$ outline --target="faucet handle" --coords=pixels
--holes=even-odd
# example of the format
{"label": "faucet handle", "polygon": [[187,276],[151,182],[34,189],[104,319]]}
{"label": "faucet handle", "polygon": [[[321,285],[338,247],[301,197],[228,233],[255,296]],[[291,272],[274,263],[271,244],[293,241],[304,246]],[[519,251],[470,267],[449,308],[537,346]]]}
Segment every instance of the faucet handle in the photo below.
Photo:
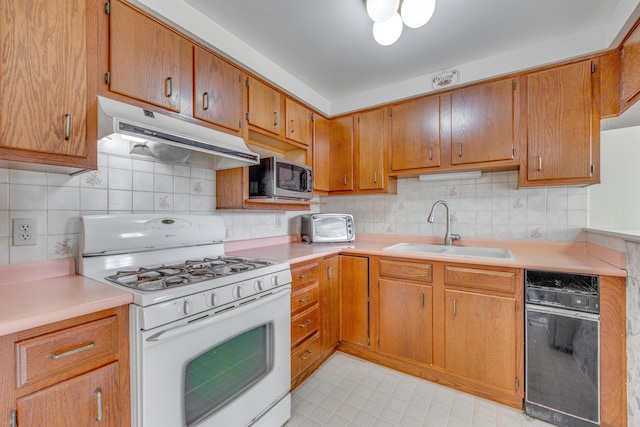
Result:
{"label": "faucet handle", "polygon": [[450,233],[450,237],[451,241],[461,240],[459,239],[461,239],[461,235],[459,234]]}

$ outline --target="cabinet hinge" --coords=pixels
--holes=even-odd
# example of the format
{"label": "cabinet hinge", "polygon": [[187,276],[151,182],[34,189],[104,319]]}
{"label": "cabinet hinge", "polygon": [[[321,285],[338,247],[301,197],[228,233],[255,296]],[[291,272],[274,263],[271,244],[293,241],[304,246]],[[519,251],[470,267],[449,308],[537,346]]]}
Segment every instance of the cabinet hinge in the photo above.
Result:
{"label": "cabinet hinge", "polygon": [[10,410],[10,427],[17,427],[17,415],[16,410],[12,410],[11,412]]}
{"label": "cabinet hinge", "polygon": [[515,310],[517,313],[519,309],[519,305],[517,301],[515,303]]}
{"label": "cabinet hinge", "polygon": [[106,72],[105,75],[105,83],[108,85],[110,85],[110,72]]}
{"label": "cabinet hinge", "polygon": [[515,387],[517,391],[519,388],[519,380],[516,376],[515,383]]}
{"label": "cabinet hinge", "polygon": [[106,2],[105,5],[105,12],[107,16],[110,16],[110,2]]}
{"label": "cabinet hinge", "polygon": [[625,58],[624,57],[624,49],[621,49],[620,56],[621,59]]}
{"label": "cabinet hinge", "polygon": [[392,163],[390,160],[389,165],[389,169],[392,170],[393,168],[392,167]]}
{"label": "cabinet hinge", "polygon": [[595,73],[596,67],[595,63],[593,62],[591,62],[591,73]]}
{"label": "cabinet hinge", "polygon": [[242,129],[243,125],[243,121],[241,120],[239,120],[239,128]]}
{"label": "cabinet hinge", "polygon": [[516,150],[514,147],[512,150],[512,158],[515,158],[516,154]]}
{"label": "cabinet hinge", "polygon": [[245,81],[245,85],[246,87],[250,87],[250,79],[247,77]]}
{"label": "cabinet hinge", "polygon": [[360,121],[360,116],[358,116],[357,118],[357,122],[359,125]]}
{"label": "cabinet hinge", "polygon": [[389,115],[391,118],[392,114],[392,108],[389,108]]}
{"label": "cabinet hinge", "polygon": [[516,82],[514,79],[512,82],[512,90],[516,90]]}
{"label": "cabinet hinge", "polygon": [[241,85],[243,78],[242,73],[239,73],[239,82]]}
{"label": "cabinet hinge", "polygon": [[248,111],[246,114],[246,120],[249,121],[250,121],[250,114]]}
{"label": "cabinet hinge", "polygon": [[377,347],[380,348],[380,340],[378,337],[377,342]]}
{"label": "cabinet hinge", "polygon": [[314,122],[315,120],[315,114],[313,113],[311,113],[311,121]]}

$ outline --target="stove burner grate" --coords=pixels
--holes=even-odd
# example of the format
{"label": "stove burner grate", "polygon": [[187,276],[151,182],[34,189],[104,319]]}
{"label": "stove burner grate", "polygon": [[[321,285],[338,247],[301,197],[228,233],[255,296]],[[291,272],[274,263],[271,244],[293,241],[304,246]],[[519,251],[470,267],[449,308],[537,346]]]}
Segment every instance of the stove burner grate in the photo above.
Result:
{"label": "stove burner grate", "polygon": [[187,285],[247,271],[271,265],[269,261],[220,256],[215,258],[205,258],[201,260],[188,260],[181,264],[169,265],[162,265],[150,268],[141,267],[136,270],[120,271],[104,279],[114,283],[143,291],[155,291],[167,288]]}

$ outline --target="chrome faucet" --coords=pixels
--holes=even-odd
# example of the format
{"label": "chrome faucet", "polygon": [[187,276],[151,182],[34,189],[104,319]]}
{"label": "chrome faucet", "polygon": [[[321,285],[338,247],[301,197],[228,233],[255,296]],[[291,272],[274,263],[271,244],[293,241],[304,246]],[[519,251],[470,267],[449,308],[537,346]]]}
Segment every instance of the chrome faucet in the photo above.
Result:
{"label": "chrome faucet", "polygon": [[435,219],[435,213],[436,209],[439,205],[443,205],[445,209],[446,213],[446,230],[444,238],[444,245],[452,245],[452,241],[461,239],[461,235],[457,234],[450,233],[450,212],[448,204],[443,200],[437,200],[433,205],[430,213],[427,220],[429,223],[433,223]]}

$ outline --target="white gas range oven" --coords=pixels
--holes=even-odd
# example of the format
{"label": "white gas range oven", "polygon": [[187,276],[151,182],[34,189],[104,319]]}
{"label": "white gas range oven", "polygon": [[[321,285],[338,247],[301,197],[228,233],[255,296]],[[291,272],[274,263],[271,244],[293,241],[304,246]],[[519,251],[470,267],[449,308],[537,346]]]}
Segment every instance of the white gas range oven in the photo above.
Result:
{"label": "white gas range oven", "polygon": [[107,284],[128,289],[135,297],[130,309],[132,425],[137,427],[280,426],[290,418],[290,310],[291,272],[288,264],[226,256],[222,242],[225,232],[224,221],[216,215],[143,214],[81,216],[82,229],[79,274]]}

